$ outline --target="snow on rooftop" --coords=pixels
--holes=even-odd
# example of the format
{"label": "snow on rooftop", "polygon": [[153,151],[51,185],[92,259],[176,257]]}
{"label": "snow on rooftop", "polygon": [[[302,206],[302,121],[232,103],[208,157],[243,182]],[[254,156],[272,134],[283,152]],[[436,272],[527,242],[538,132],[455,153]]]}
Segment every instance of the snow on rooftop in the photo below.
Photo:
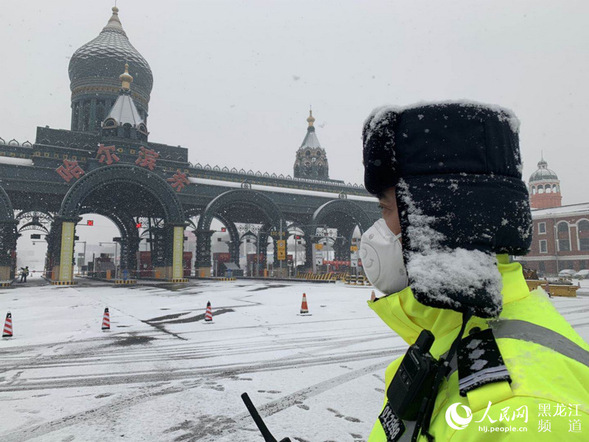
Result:
{"label": "snow on rooftop", "polygon": [[586,203],[581,203],[551,208],[539,209],[532,210],[532,219],[545,218],[554,216],[575,215],[589,214],[589,202],[584,202]]}
{"label": "snow on rooftop", "polygon": [[135,127],[143,122],[143,121],[131,97],[127,94],[119,95],[107,118],[112,118],[120,125],[128,123]]}
{"label": "snow on rooftop", "polygon": [[[268,186],[255,184],[251,184],[249,189],[254,190],[270,192],[275,192],[298,195],[314,196],[318,197],[334,199],[338,199],[340,194],[336,193],[319,191],[314,191],[299,189],[285,188],[273,186]],[[218,186],[234,188],[242,188],[241,183],[210,179],[189,177],[189,181],[193,183],[214,186]],[[350,200],[379,203],[377,197],[367,197],[347,194],[346,199]]]}
{"label": "snow on rooftop", "polygon": [[321,146],[317,137],[314,130],[312,131],[308,131],[301,145],[301,148],[321,148]]}
{"label": "snow on rooftop", "polygon": [[31,159],[27,159],[10,157],[0,156],[0,164],[18,165],[21,166],[33,166],[33,160]]}

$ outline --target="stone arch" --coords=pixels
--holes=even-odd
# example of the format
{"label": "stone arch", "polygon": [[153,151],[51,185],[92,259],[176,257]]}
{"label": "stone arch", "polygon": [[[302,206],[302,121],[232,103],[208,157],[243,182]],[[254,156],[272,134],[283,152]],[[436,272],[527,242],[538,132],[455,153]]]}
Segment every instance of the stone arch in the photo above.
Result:
{"label": "stone arch", "polygon": [[93,192],[106,185],[121,184],[133,184],[150,193],[160,204],[165,214],[165,221],[179,225],[184,224],[184,215],[182,206],[173,188],[162,178],[146,169],[130,165],[114,165],[106,167],[101,167],[88,173],[78,180],[70,189],[65,196],[58,216],[70,218],[77,216],[81,209],[82,202]]}
{"label": "stone arch", "polygon": [[314,213],[311,222],[311,227],[317,227],[327,223],[330,218],[338,217],[338,219],[346,218],[355,223],[360,229],[363,234],[374,222],[361,207],[349,200],[345,199],[339,199],[327,202],[318,208]]}
{"label": "stone arch", "polygon": [[[212,233],[210,229],[213,218],[219,218],[224,217],[227,221],[240,222],[231,215],[230,210],[239,210],[241,215],[248,215],[247,222],[262,224],[264,233],[260,235],[259,241],[266,245],[266,239],[272,229],[278,230],[282,220],[282,227],[286,230],[286,223],[278,206],[267,195],[248,189],[236,189],[225,192],[218,196],[209,203],[202,213],[197,228],[197,264],[199,268],[199,274],[205,275],[210,266],[210,240]],[[253,218],[256,212],[261,217],[258,219]],[[265,248],[259,252],[265,255]]]}
{"label": "stone arch", "polygon": [[121,270],[135,270],[137,263],[137,252],[139,249],[139,232],[133,217],[127,214],[101,208],[91,208],[87,207],[80,210],[80,215],[92,213],[100,215],[105,217],[113,222],[119,231],[121,239],[119,243],[120,248],[118,257]]}
{"label": "stone arch", "polygon": [[14,218],[14,214],[13,207],[9,198],[4,189],[0,186],[0,281],[7,281],[11,280],[15,277],[14,270],[16,263],[15,253],[17,236],[16,227],[18,222]]}
{"label": "stone arch", "polygon": [[289,237],[293,235],[295,235],[294,230],[299,230],[303,232],[304,235],[305,225],[303,222],[298,221],[294,221],[289,224],[287,228]]}
{"label": "stone arch", "polygon": [[569,231],[569,224],[565,221],[561,221],[557,223],[557,229],[559,233],[563,233],[564,232],[568,233]]}
{"label": "stone arch", "polygon": [[38,230],[48,234],[49,230],[54,218],[52,214],[41,210],[32,209],[30,210],[25,210],[20,212],[16,215],[15,219],[19,224],[25,220],[25,224],[18,226],[18,232],[30,230]]}
{"label": "stone arch", "polygon": [[239,250],[241,238],[237,229],[234,222],[222,215],[218,214],[216,218],[223,223],[225,227],[226,227],[230,237],[229,252],[231,256],[231,262],[239,266]]}
{"label": "stone arch", "polygon": [[589,219],[585,218],[582,218],[577,221],[577,226],[578,231],[585,231],[589,232]]}
{"label": "stone arch", "polygon": [[2,187],[0,187],[0,222],[7,221],[14,221],[14,211],[10,199],[8,195]]}
{"label": "stone arch", "polygon": [[589,219],[583,218],[578,220],[576,224],[577,226],[577,243],[579,251],[589,251]]}
{"label": "stone arch", "polygon": [[121,215],[114,211],[105,210],[100,208],[95,209],[91,208],[85,208],[80,211],[80,215],[94,213],[105,217],[112,221],[116,226],[122,236],[128,236],[131,238],[135,238],[139,239],[138,229],[136,227],[133,217],[125,214]]}
{"label": "stone arch", "polygon": [[[222,210],[226,207],[236,205],[254,207],[260,210],[265,218],[265,222],[261,223],[267,225],[267,227],[279,227],[281,218],[283,219],[281,211],[275,203],[268,197],[262,193],[246,189],[237,189],[225,192],[212,200],[204,210],[198,224],[198,230],[209,230],[213,219]],[[286,229],[286,223],[282,226]]]}
{"label": "stone arch", "polygon": [[88,173],[74,183],[65,196],[55,221],[50,240],[50,258],[49,263],[52,279],[64,284],[73,282],[72,261],[75,225],[79,219],[79,215],[85,211],[96,212],[100,210],[107,210],[111,219],[116,214],[124,224],[124,216],[118,216],[127,213],[131,216],[153,216],[163,220],[162,228],[158,232],[155,250],[153,248],[154,278],[170,280],[174,282],[183,282],[182,268],[183,236],[185,221],[183,209],[174,189],[162,178],[149,170],[132,165],[117,164],[98,168]]}
{"label": "stone arch", "polygon": [[333,239],[333,249],[336,262],[337,261],[350,259],[350,247],[355,228],[358,227],[361,233],[365,232],[372,225],[374,221],[360,206],[347,199],[339,198],[328,202],[319,207],[313,214],[310,225],[306,230],[306,234],[311,240],[306,242],[306,258],[307,262],[311,262],[313,244],[316,240],[315,236],[317,228],[323,225],[338,228],[338,237]]}

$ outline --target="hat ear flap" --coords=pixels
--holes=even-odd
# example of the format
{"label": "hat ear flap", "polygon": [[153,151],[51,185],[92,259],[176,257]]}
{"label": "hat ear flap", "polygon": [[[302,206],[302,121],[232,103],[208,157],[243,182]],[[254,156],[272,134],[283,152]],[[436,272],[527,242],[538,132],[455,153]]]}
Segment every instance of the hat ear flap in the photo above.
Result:
{"label": "hat ear flap", "polygon": [[378,194],[390,187],[395,186],[398,180],[397,165],[395,158],[395,129],[399,114],[389,108],[382,108],[375,112],[366,120],[363,130],[363,159],[365,174],[365,186],[368,191],[373,194]]}

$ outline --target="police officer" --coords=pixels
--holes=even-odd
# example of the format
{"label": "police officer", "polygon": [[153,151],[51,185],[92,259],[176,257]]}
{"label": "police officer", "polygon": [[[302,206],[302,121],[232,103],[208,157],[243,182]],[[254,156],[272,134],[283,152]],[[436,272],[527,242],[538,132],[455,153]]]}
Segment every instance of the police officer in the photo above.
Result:
{"label": "police officer", "polygon": [[531,243],[531,217],[527,189],[521,178],[521,163],[518,138],[519,122],[510,111],[498,107],[466,102],[420,104],[405,108],[378,108],[368,117],[363,129],[365,180],[367,190],[378,197],[383,215],[362,237],[361,256],[367,277],[382,294],[367,302],[372,310],[411,346],[406,355],[391,363],[385,372],[386,392],[383,407],[370,435],[369,442],[423,440],[589,440],[589,347],[557,311],[543,290],[529,291],[519,263],[510,261],[509,255],[525,255]]}

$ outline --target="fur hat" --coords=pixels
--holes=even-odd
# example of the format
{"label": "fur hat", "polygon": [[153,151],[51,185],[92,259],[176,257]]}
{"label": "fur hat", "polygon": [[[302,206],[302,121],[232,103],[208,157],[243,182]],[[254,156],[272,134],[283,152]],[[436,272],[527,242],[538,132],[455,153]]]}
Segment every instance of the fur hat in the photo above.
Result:
{"label": "fur hat", "polygon": [[426,305],[460,311],[473,310],[477,316],[490,317],[498,315],[502,309],[501,279],[496,267],[495,252],[521,256],[527,253],[531,242],[531,215],[527,188],[523,180],[518,138],[519,120],[509,111],[499,107],[472,103],[453,102],[424,104],[404,108],[385,107],[374,110],[365,123],[363,132],[364,148],[365,186],[369,192],[377,195],[394,185],[401,223],[404,258],[412,288],[417,300]]}

